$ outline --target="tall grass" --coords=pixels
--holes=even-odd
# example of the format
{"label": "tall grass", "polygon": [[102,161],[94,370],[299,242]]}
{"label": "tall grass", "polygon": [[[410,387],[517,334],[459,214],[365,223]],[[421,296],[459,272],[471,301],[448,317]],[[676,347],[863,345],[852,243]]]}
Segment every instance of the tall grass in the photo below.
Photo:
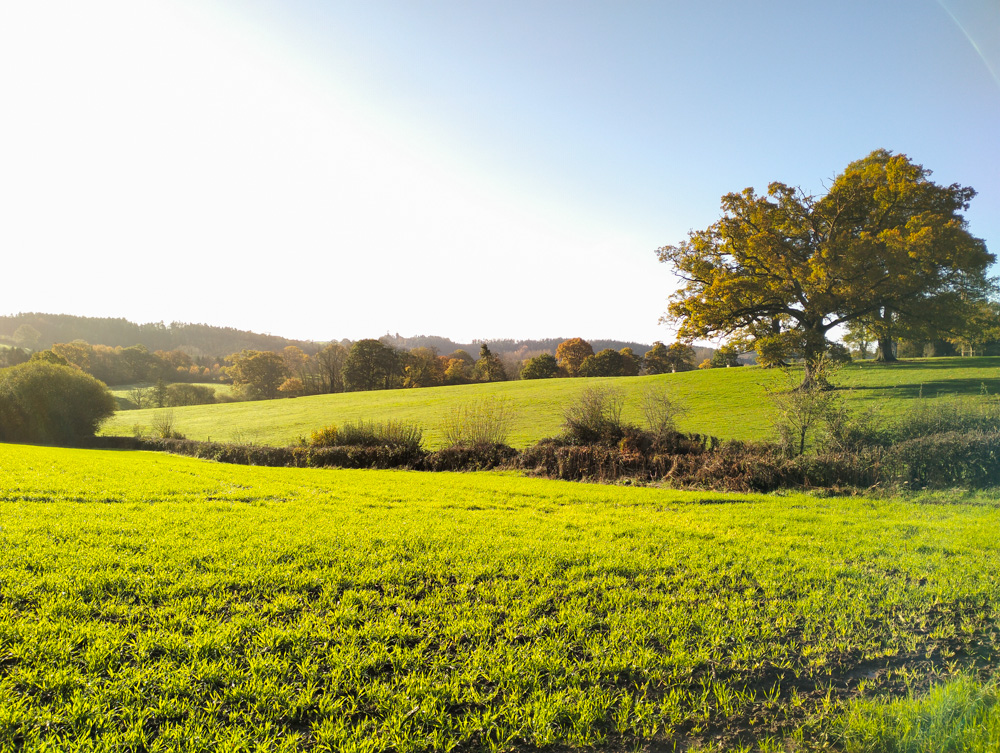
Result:
{"label": "tall grass", "polygon": [[888,753],[996,753],[1000,748],[1000,691],[994,682],[983,684],[968,676],[961,676],[950,681],[933,687],[929,692],[892,701],[860,700],[853,703],[837,725],[844,753],[866,753],[873,751]]}

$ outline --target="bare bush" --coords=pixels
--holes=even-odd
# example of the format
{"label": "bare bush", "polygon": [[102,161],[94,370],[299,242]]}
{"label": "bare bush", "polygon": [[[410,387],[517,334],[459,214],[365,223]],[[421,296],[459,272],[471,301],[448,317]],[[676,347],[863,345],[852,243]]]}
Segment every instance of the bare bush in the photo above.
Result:
{"label": "bare bush", "polygon": [[449,446],[460,446],[467,447],[491,444],[506,444],[513,424],[514,413],[506,398],[488,397],[478,402],[454,408],[442,425],[442,432]]}
{"label": "bare bush", "polygon": [[173,410],[167,409],[160,409],[153,417],[151,423],[151,429],[154,436],[166,439],[173,438],[184,438],[174,428],[175,421]]}
{"label": "bare bush", "polygon": [[582,392],[577,400],[568,407],[564,414],[564,428],[568,439],[575,444],[588,444],[602,442],[619,442],[623,437],[628,426],[623,423],[622,416],[624,405],[624,396],[621,390],[599,387],[592,387]]}
{"label": "bare bush", "polygon": [[676,423],[678,418],[685,413],[685,409],[672,400],[666,392],[651,389],[642,394],[641,401],[641,406],[648,430],[655,438],[662,438],[677,431]]}
{"label": "bare bush", "polygon": [[135,406],[138,409],[151,406],[155,400],[155,388],[151,386],[134,386],[126,392],[127,397]]}

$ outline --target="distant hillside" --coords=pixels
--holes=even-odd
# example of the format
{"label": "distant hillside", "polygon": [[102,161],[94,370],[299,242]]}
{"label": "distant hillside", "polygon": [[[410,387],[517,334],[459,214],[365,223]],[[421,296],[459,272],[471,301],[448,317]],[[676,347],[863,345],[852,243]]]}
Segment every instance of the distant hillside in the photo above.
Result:
{"label": "distant hillside", "polygon": [[[151,351],[180,349],[195,357],[203,356],[220,358],[245,349],[269,351],[278,351],[290,345],[298,346],[312,355],[326,343],[293,339],[218,326],[173,322],[168,325],[161,322],[138,324],[123,318],[104,318],[30,312],[0,317],[0,344],[17,345],[34,350],[50,348],[54,343],[67,343],[77,340],[114,347],[128,347],[141,344]],[[500,339],[463,343],[439,336],[424,336],[404,337],[397,333],[377,338],[386,344],[405,351],[418,347],[434,348],[442,356],[460,349],[477,358],[482,341],[486,342],[494,353],[516,359],[525,359],[544,353],[555,354],[557,346],[568,337],[533,340]],[[589,340],[595,352],[608,348],[619,350],[629,346],[638,357],[644,355],[652,344],[610,340]],[[695,346],[696,364],[712,356],[713,349]]]}
{"label": "distant hillside", "polygon": [[151,351],[181,349],[193,356],[222,357],[246,349],[278,351],[289,345],[295,345],[310,353],[316,352],[320,346],[316,343],[210,325],[173,322],[167,326],[163,322],[137,324],[122,318],[99,318],[57,314],[33,313],[20,313],[16,315],[0,316],[0,341],[36,349],[50,348],[54,343],[66,343],[78,340],[115,347],[129,347],[140,343]]}
{"label": "distant hillside", "polygon": [[[418,347],[435,348],[440,355],[445,355],[459,349],[464,350],[474,357],[478,356],[481,343],[486,341],[491,351],[499,355],[511,354],[521,358],[528,358],[544,352],[554,355],[559,344],[570,338],[566,337],[531,340],[502,339],[481,341],[477,340],[470,343],[459,343],[443,337],[429,336],[404,337],[398,334],[378,338],[384,343],[400,349],[408,350]],[[631,348],[636,355],[643,356],[652,345],[636,342],[596,339],[588,341],[596,352],[609,348],[617,350],[627,347]],[[696,364],[706,358],[710,358],[714,351],[710,348],[695,346]]]}

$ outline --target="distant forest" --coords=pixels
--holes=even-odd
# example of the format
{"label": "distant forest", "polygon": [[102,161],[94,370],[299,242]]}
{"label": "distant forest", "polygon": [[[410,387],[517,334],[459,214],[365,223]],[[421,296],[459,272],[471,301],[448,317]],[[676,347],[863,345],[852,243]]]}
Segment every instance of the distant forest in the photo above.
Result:
{"label": "distant forest", "polygon": [[[296,346],[312,356],[328,342],[338,342],[349,347],[350,340],[333,340],[322,342],[298,340],[213,325],[173,322],[168,325],[162,322],[139,324],[120,318],[103,318],[31,312],[0,317],[0,343],[36,350],[48,349],[57,343],[70,343],[77,340],[114,347],[145,346],[150,352],[180,350],[193,357],[221,358],[244,350],[279,351],[289,346]],[[457,343],[448,338],[435,336],[403,337],[397,333],[377,338],[385,344],[401,350],[411,350],[419,347],[436,349],[442,355],[462,349],[474,356],[483,342],[487,342],[493,353],[527,359],[543,353],[555,354],[556,349],[565,337],[536,340],[503,339]],[[631,348],[637,356],[643,356],[651,348],[649,344],[611,340],[589,340],[594,350]],[[696,357],[699,362],[713,354],[712,349],[695,347]]]}
{"label": "distant forest", "polygon": [[167,326],[164,322],[137,324],[122,318],[101,318],[39,313],[20,313],[15,315],[0,316],[0,342],[34,350],[48,349],[57,343],[69,343],[78,340],[115,347],[145,346],[150,352],[158,350],[182,350],[193,357],[221,357],[244,349],[278,351],[290,345],[298,346],[308,353],[316,353],[322,344],[210,325],[173,322]]}

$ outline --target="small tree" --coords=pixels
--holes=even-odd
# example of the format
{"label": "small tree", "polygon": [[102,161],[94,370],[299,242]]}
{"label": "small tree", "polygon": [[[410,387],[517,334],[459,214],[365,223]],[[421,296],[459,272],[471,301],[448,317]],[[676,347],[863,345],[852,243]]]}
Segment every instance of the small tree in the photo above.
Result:
{"label": "small tree", "polygon": [[155,398],[155,388],[151,386],[135,386],[128,390],[127,395],[128,399],[134,404],[137,409],[141,409],[144,407],[149,407]]}
{"label": "small tree", "polygon": [[507,376],[502,363],[498,356],[492,353],[486,343],[482,343],[480,350],[480,357],[475,366],[475,376],[478,381],[490,382],[507,381]]}
{"label": "small tree", "polygon": [[785,391],[769,391],[768,396],[776,412],[774,427],[785,452],[791,456],[804,454],[810,434],[823,425],[842,407],[839,395],[829,389],[829,379],[838,367],[829,357],[822,357],[814,363],[813,379],[807,387],[792,388]]}

